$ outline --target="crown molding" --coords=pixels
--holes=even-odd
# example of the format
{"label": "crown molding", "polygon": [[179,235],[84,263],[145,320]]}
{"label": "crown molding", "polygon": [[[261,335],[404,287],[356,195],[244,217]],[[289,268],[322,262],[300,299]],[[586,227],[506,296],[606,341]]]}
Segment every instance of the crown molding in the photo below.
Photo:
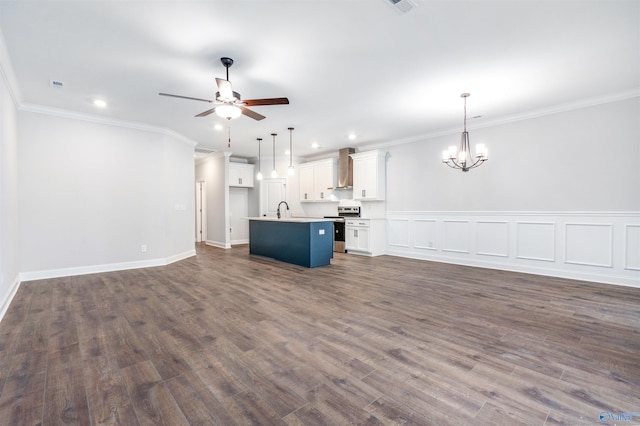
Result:
{"label": "crown molding", "polygon": [[193,147],[195,147],[198,143],[187,137],[170,129],[145,124],[137,122],[130,121],[111,118],[93,114],[82,113],[75,111],[41,105],[26,103],[22,103],[18,108],[19,111],[30,112],[83,121],[137,130],[162,134],[176,139]]}
{"label": "crown molding", "polygon": [[556,105],[546,108],[530,111],[520,114],[509,115],[498,119],[485,122],[475,126],[468,126],[469,130],[483,128],[536,118],[586,108],[629,99],[640,97],[640,86],[631,90],[609,94],[602,96],[584,99],[578,101]]}
{"label": "crown molding", "polygon": [[[506,116],[493,120],[468,126],[468,130],[474,130],[502,125],[515,122],[566,112],[640,97],[640,87],[626,91],[613,93],[603,96],[590,98],[570,103],[560,104],[546,108],[526,112],[521,114],[517,114]],[[397,140],[381,142],[381,141],[362,144],[357,146],[359,150],[383,149],[393,146],[424,141],[444,136],[458,135],[461,131],[461,127],[457,127]]]}
{"label": "crown molding", "polygon": [[3,34],[0,28],[0,77],[3,81],[16,108],[21,104],[22,98],[10,58]]}

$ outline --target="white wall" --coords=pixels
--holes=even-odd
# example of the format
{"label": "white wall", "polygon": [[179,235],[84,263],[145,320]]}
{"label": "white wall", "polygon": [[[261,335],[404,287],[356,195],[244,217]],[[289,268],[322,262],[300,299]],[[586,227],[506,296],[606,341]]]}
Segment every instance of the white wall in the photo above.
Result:
{"label": "white wall", "polygon": [[196,181],[204,181],[206,184],[206,213],[207,233],[205,243],[209,245],[224,248],[231,248],[229,227],[230,227],[229,209],[228,170],[228,164],[231,153],[226,153],[216,152],[203,159],[198,161],[195,168]]}
{"label": "white wall", "polygon": [[17,145],[17,114],[15,101],[6,75],[12,71],[8,62],[1,32],[0,34],[0,319],[4,315],[12,296],[17,289],[19,282],[19,265],[18,252],[19,236],[17,224],[18,220],[18,205],[17,198],[18,194]]}
{"label": "white wall", "polygon": [[441,163],[442,151],[450,145],[459,145],[459,134],[445,136],[389,148],[390,157],[387,162],[387,210],[393,211],[640,211],[640,191],[636,190],[640,178],[640,97],[625,100],[484,128],[470,129],[470,144],[485,143],[489,150],[489,161],[478,168],[465,173],[451,169]]}
{"label": "white wall", "polygon": [[441,163],[441,151],[458,141],[458,135],[439,137],[419,142],[389,147],[387,166],[387,253],[402,256],[634,286],[640,286],[640,97],[469,131],[472,144],[485,143],[489,150],[489,162],[466,173],[451,169]]}
{"label": "white wall", "polygon": [[194,178],[195,174],[194,155],[194,144],[179,140],[172,136],[165,134],[164,139],[163,161],[161,174],[163,178],[161,198],[165,215],[165,250],[164,257],[170,262],[179,260],[188,255],[195,255],[194,242],[195,218],[195,207]]}
{"label": "white wall", "polygon": [[230,245],[249,244],[249,224],[246,218],[249,217],[249,189],[247,188],[229,187],[229,200],[230,230]]}
{"label": "white wall", "polygon": [[[19,111],[18,201],[20,210],[20,270],[24,279],[30,279],[164,264],[195,254],[193,237],[194,221],[194,184],[193,144],[170,134],[86,119],[27,111]],[[146,245],[147,251],[141,252],[141,245]]]}

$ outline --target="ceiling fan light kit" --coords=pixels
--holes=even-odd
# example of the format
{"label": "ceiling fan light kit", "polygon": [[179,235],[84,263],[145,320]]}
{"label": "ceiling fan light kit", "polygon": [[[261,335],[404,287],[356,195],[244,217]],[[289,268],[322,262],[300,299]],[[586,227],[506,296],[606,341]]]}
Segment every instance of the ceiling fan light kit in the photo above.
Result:
{"label": "ceiling fan light kit", "polygon": [[236,106],[231,104],[224,104],[215,108],[215,113],[219,116],[228,120],[237,118],[242,114],[242,110]]}
{"label": "ceiling fan light kit", "polygon": [[447,150],[443,151],[442,162],[452,168],[462,170],[463,172],[467,172],[471,169],[476,168],[488,160],[488,152],[486,146],[483,144],[476,145],[476,155],[474,158],[470,148],[469,136],[466,125],[466,98],[471,95],[468,93],[464,93],[460,96],[464,99],[464,128],[461,137],[460,145],[457,151],[455,146],[450,146]]}

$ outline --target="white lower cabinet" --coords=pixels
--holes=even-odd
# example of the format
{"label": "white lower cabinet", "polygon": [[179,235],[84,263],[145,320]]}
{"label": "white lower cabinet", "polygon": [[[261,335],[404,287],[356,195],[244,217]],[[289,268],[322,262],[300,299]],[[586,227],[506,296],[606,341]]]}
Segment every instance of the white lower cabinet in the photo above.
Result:
{"label": "white lower cabinet", "polygon": [[384,254],[385,232],[384,219],[360,219],[347,219],[345,223],[345,247],[348,253],[360,254],[374,256]]}

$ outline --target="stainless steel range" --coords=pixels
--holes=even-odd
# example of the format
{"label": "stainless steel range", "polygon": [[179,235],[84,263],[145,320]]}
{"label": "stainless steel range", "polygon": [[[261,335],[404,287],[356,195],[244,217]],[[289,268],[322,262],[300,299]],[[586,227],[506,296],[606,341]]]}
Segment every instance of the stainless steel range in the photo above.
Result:
{"label": "stainless steel range", "polygon": [[352,217],[360,217],[361,209],[359,206],[338,206],[338,216],[325,216],[325,218],[330,218],[334,219],[334,252],[346,252],[345,239],[345,218]]}

